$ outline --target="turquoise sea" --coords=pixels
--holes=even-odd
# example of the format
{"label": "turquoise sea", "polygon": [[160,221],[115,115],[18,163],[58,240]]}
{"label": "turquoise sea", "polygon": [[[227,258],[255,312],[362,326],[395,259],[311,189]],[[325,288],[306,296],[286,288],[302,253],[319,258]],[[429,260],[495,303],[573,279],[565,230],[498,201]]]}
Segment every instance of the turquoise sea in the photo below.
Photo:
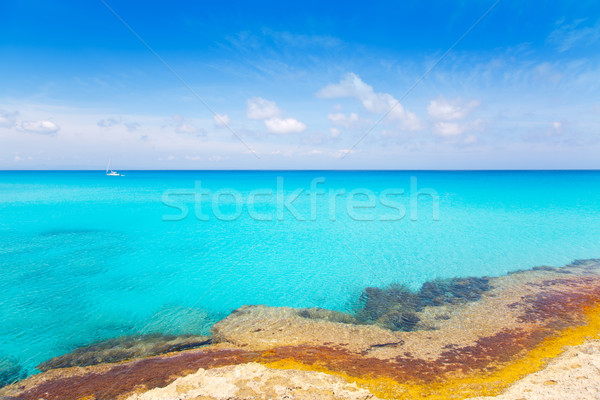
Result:
{"label": "turquoise sea", "polygon": [[127,171],[123,177],[108,177],[102,172],[80,172],[0,172],[0,359],[9,357],[34,374],[36,364],[98,340],[134,333],[207,333],[213,323],[243,304],[265,304],[275,306],[320,307],[350,312],[364,287],[400,282],[417,289],[425,281],[441,277],[501,275],[514,270],[543,265],[561,266],[575,259],[600,257],[600,171],[399,172],[395,171],[277,171],[255,172],[227,171]]}

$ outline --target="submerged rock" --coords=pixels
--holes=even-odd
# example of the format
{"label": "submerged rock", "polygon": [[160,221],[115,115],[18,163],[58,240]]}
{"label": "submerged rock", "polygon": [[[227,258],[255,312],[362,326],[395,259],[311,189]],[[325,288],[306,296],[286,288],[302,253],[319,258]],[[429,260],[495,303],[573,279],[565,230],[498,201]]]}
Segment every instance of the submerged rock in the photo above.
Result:
{"label": "submerged rock", "polygon": [[357,320],[352,316],[348,314],[341,312],[329,310],[321,308],[306,308],[298,311],[298,315],[304,318],[312,319],[317,320],[323,320],[332,322],[336,322],[350,324],[356,324]]}
{"label": "submerged rock", "polygon": [[26,378],[27,374],[23,367],[13,358],[9,357],[0,358],[0,387],[2,387],[11,384],[20,380]]}
{"label": "submerged rock", "polygon": [[593,258],[589,259],[577,259],[573,261],[570,265],[575,266],[591,266],[593,267],[598,266],[596,265],[600,263],[600,258]]}
{"label": "submerged rock", "polygon": [[212,325],[224,316],[218,315],[214,315],[204,310],[196,308],[183,307],[178,305],[167,304],[157,311],[148,321],[144,321],[141,333],[148,334],[182,335],[192,333],[198,335],[203,335],[208,334]]}
{"label": "submerged rock", "polygon": [[375,324],[393,331],[412,331],[419,328],[420,317],[416,314],[423,311],[427,307],[432,307],[453,304],[459,304],[479,300],[483,293],[491,289],[488,278],[467,277],[469,278],[456,278],[436,280],[424,283],[419,292],[414,292],[404,285],[398,284],[393,284],[385,288],[369,287],[364,290],[359,299],[361,306],[355,313],[355,317],[358,323],[365,324]]}
{"label": "submerged rock", "polygon": [[403,312],[393,311],[386,314],[377,321],[380,326],[384,327],[393,331],[413,331],[421,319],[415,314],[411,312]]}
{"label": "submerged rock", "polygon": [[391,312],[398,313],[413,313],[419,311],[423,308],[419,297],[406,286],[398,284],[393,284],[385,288],[368,287],[364,290],[359,299],[359,303],[363,306],[356,312],[356,318],[359,322],[368,324],[375,323],[387,314]]}
{"label": "submerged rock", "polygon": [[438,306],[444,304],[453,304],[462,302],[475,301],[479,300],[484,292],[489,291],[491,287],[488,278],[467,277],[469,278],[455,278],[440,280],[436,280],[424,283],[418,295],[421,301],[423,306]]}
{"label": "submerged rock", "polygon": [[88,366],[103,363],[112,363],[135,358],[145,357],[200,347],[211,343],[211,337],[207,336],[184,335],[180,336],[152,334],[144,335],[125,336],[106,340],[87,346],[79,348],[68,354],[53,358],[38,365],[37,369],[44,371],[57,368],[64,368],[78,366]]}
{"label": "submerged rock", "polygon": [[361,324],[357,325],[322,319],[307,318],[300,316],[297,309],[282,307],[257,306],[243,306],[231,313],[228,317],[214,325],[212,331],[215,343],[230,343],[245,349],[266,350],[276,346],[320,345],[327,343],[332,346],[344,347],[351,351],[362,352],[374,345],[396,342],[399,340],[395,333],[377,326]]}

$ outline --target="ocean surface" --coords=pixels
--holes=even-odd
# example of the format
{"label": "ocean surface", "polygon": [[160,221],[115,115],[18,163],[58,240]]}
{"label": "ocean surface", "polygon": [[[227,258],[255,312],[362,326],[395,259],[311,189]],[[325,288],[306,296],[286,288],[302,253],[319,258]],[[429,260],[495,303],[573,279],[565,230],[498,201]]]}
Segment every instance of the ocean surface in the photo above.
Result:
{"label": "ocean surface", "polygon": [[122,177],[108,177],[102,172],[80,172],[0,172],[0,359],[11,358],[32,374],[40,362],[96,341],[134,333],[208,333],[212,324],[243,304],[265,304],[273,306],[319,307],[351,312],[364,288],[401,282],[417,290],[423,282],[437,278],[465,276],[496,276],[541,265],[561,266],[575,259],[600,257],[600,171],[513,171],[509,172],[283,171],[253,172],[229,171],[126,171]]}

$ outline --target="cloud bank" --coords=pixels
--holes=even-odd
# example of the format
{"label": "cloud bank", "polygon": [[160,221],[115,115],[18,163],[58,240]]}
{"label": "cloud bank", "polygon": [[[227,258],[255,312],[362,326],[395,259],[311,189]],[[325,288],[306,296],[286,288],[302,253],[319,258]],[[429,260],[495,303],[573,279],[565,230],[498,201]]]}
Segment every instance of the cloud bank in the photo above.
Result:
{"label": "cloud bank", "polygon": [[400,102],[390,94],[381,92],[375,92],[372,86],[366,84],[356,73],[347,73],[339,83],[330,84],[317,92],[317,97],[333,99],[340,98],[354,98],[360,101],[366,111],[375,114],[387,114],[387,118],[394,121],[399,121],[402,129],[410,131],[416,131],[424,128],[418,117],[414,113],[404,109]]}
{"label": "cloud bank", "polygon": [[254,97],[247,100],[247,117],[250,119],[266,119],[275,117],[280,115],[281,111],[275,102],[270,101],[260,97]]}
{"label": "cloud bank", "polygon": [[47,120],[40,120],[38,121],[23,121],[20,125],[20,129],[27,132],[39,134],[54,134],[60,129],[58,125],[51,121]]}
{"label": "cloud bank", "polygon": [[278,117],[274,117],[264,121],[268,132],[276,134],[282,134],[299,133],[304,132],[307,128],[305,124],[293,118],[287,118],[283,119]]}

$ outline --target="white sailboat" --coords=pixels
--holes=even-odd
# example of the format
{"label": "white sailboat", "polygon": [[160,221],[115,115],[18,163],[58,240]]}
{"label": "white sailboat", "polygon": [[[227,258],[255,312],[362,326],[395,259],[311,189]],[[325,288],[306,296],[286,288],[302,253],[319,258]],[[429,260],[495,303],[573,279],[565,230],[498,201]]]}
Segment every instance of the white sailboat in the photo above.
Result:
{"label": "white sailboat", "polygon": [[111,170],[111,158],[109,158],[109,160],[106,171],[106,175],[109,176],[122,176],[118,172]]}

